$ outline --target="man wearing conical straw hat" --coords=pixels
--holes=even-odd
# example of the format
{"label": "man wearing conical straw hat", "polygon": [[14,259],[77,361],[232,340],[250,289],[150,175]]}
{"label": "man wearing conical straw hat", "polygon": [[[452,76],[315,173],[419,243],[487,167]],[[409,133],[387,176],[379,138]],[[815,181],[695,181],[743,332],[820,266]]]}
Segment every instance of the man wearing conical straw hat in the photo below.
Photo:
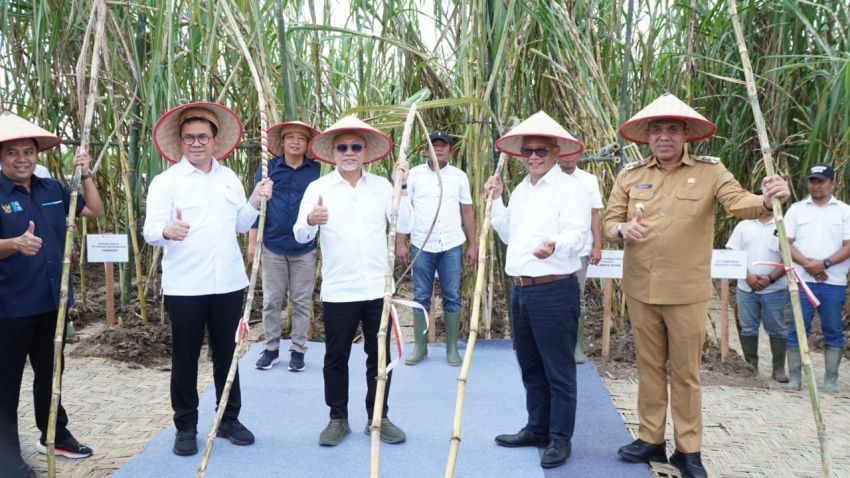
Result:
{"label": "man wearing conical straw hat", "polygon": [[580,255],[590,232],[590,208],[585,191],[579,180],[562,172],[556,164],[558,158],[581,154],[584,146],[544,112],[540,110],[496,141],[495,146],[501,152],[521,158],[527,174],[515,188],[506,208],[501,199],[502,183],[498,176],[492,176],[484,186],[500,199],[493,201],[492,226],[507,245],[505,271],[512,281],[511,306],[515,347],[526,393],[527,423],[518,433],[496,436],[497,444],[507,447],[546,447],[540,463],[543,468],[561,466],[570,457],[576,410],[576,364],[574,354],[580,310],[580,294],[576,273],[581,267]]}
{"label": "man wearing conical straw hat", "polygon": [[[177,433],[172,451],[179,456],[197,454],[197,425],[198,417],[197,366],[205,329],[209,330],[209,342],[213,357],[213,370],[217,404],[225,385],[235,347],[234,337],[242,314],[244,292],[248,282],[236,234],[247,232],[258,216],[262,196],[270,197],[272,184],[268,179],[260,181],[247,201],[240,179],[221,162],[238,147],[243,127],[234,112],[217,103],[188,103],[172,109],[161,117],[153,130],[154,142],[163,158],[174,164],[154,178],[149,187],[144,232],[145,239],[149,244],[163,247],[162,272],[162,292],[172,325],[171,401]],[[241,404],[238,370],[217,435],[236,445],[251,445],[255,436],[238,420]]]}
{"label": "man wearing conical straw hat", "polygon": [[[59,305],[67,217],[71,191],[55,180],[34,175],[37,153],[57,146],[60,142],[59,137],[9,112],[0,113],[0,264],[0,321],[4,328],[0,338],[0,471],[4,477],[36,477],[35,472],[22,459],[18,433],[17,410],[23,371],[28,357],[34,372],[33,389],[36,424],[41,434],[35,446],[40,453],[47,453],[45,441],[48,424],[53,378],[54,350],[53,343]],[[74,163],[82,168],[82,194],[77,200],[76,215],[95,217],[102,213],[101,201],[89,168],[89,155],[84,151],[77,151]],[[67,429],[68,418],[61,402],[58,409],[55,440],[55,454],[71,458],[85,458],[92,455],[92,450],[75,439]],[[73,304],[73,294],[69,283],[68,308]]]}
{"label": "man wearing conical straw hat", "polygon": [[637,352],[639,373],[638,410],[639,426],[637,440],[619,449],[619,456],[631,462],[667,461],[664,436],[667,408],[667,365],[671,376],[671,401],[676,451],[669,460],[686,477],[706,477],[700,454],[702,434],[700,367],[709,299],[711,295],[710,264],[714,234],[715,205],[719,202],[729,213],[742,218],[755,218],[770,208],[773,196],[784,202],[791,195],[785,181],[777,176],[766,177],[762,182],[763,196],[753,194],[744,189],[716,158],[688,155],[683,148],[685,143],[705,139],[716,133],[715,125],[674,96],[668,93],[658,98],[619,127],[618,134],[629,141],[649,145],[652,154],[644,160],[627,165],[617,178],[608,201],[603,230],[609,240],[624,243],[623,288],[626,297]]}
{"label": "man wearing conical straw hat", "polygon": [[[309,322],[311,316],[313,287],[317,253],[315,240],[302,244],[295,240],[293,230],[304,191],[311,182],[319,178],[321,166],[315,161],[306,156],[308,142],[319,132],[307,124],[299,121],[290,121],[277,124],[268,129],[269,144],[268,149],[276,157],[268,162],[268,177],[274,181],[275,192],[267,205],[262,255],[263,309],[263,326],[265,346],[255,366],[261,370],[271,369],[279,360],[280,339],[282,330],[281,309],[285,306],[287,291],[292,304],[292,317],[289,371],[298,372],[304,370]],[[250,263],[254,256],[258,223],[249,232],[247,259]],[[261,181],[262,165],[256,172],[255,183]]]}
{"label": "man wearing conical straw hat", "polygon": [[[348,361],[358,325],[362,327],[366,355],[366,410],[368,419],[364,432],[368,435],[375,401],[379,346],[385,347],[389,358],[389,334],[385,343],[379,345],[377,337],[383,306],[388,247],[386,233],[392,204],[393,188],[389,181],[366,171],[362,165],[383,159],[393,151],[390,137],[352,115],[343,118],[314,138],[309,145],[310,154],[316,159],[336,166],[333,171],[310,184],[304,194],[294,232],[296,240],[303,243],[312,242],[318,232],[322,253],[322,279],[321,294],[326,341],[323,372],[325,401],[330,409],[330,421],[318,438],[321,446],[337,446],[350,432],[348,405],[349,372]],[[390,372],[386,384],[380,434],[382,442],[393,444],[405,442],[406,434],[387,418],[387,402],[391,380]],[[403,189],[397,225],[399,232],[410,233],[410,203]],[[408,170],[407,162],[398,161],[393,169],[406,177]]]}

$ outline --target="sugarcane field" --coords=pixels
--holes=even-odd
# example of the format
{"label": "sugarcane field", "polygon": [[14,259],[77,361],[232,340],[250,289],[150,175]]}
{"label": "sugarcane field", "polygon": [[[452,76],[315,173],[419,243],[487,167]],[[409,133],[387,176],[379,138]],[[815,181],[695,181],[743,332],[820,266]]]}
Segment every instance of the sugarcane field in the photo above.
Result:
{"label": "sugarcane field", "polygon": [[0,0],[0,408],[0,478],[296,477],[701,478],[850,478],[850,191],[850,3],[846,0],[525,0],[217,0]]}

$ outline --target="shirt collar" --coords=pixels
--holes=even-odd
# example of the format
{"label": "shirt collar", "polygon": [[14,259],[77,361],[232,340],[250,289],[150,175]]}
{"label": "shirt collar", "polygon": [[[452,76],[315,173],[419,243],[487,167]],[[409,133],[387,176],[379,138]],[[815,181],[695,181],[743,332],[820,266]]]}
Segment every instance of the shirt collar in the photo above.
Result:
{"label": "shirt collar", "polygon": [[556,180],[559,175],[569,176],[561,170],[557,163],[542,177],[541,177],[537,184],[532,184],[530,174],[526,174],[526,175],[523,179],[528,185],[533,187],[541,183],[551,183]]}
{"label": "shirt collar", "polygon": [[[180,161],[171,167],[171,168],[176,170],[177,173],[183,176],[186,176],[194,172],[203,173],[192,165],[187,158],[183,156]],[[221,168],[220,162],[213,157],[212,165],[210,173],[215,172],[219,172]]]}
{"label": "shirt collar", "polygon": [[[686,152],[685,152],[680,163],[688,166],[692,166],[695,164],[695,160]],[[660,167],[658,160],[655,155],[651,155],[646,161],[646,165],[650,167]]]}
{"label": "shirt collar", "polygon": [[[838,202],[837,198],[833,195],[831,195],[829,200],[826,205],[837,204]],[[810,204],[816,205],[813,200],[812,201],[811,195],[807,195],[805,199],[804,200],[805,203]]]}
{"label": "shirt collar", "polygon": [[[349,184],[342,176],[339,172],[338,168],[334,167],[333,171],[329,174],[333,176],[332,177],[334,183],[340,183],[345,182],[343,183]],[[361,173],[362,171],[361,177],[358,183],[362,181],[367,182],[367,178],[369,174],[364,168],[361,168]]]}
{"label": "shirt collar", "polygon": [[[14,189],[18,185],[15,183],[1,172],[0,173],[0,190],[5,194],[10,194]],[[42,179],[33,174],[31,177],[30,192],[35,184],[42,184]]]}

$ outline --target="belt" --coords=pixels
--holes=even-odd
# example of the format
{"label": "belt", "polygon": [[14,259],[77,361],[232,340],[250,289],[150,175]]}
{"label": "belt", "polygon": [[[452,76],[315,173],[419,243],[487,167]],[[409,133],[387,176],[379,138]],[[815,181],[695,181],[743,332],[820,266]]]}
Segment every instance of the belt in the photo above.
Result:
{"label": "belt", "polygon": [[572,274],[548,275],[535,277],[521,276],[515,276],[511,277],[514,285],[518,287],[524,287],[536,285],[540,285],[567,279],[575,275],[571,273]]}

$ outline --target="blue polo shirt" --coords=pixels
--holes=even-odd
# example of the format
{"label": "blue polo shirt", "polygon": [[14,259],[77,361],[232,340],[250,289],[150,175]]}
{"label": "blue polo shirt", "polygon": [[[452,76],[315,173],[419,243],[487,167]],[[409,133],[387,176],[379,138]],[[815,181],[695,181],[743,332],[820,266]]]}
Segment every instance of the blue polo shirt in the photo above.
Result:
{"label": "blue polo shirt", "polygon": [[[0,172],[0,238],[7,239],[18,237],[26,231],[31,220],[35,225],[35,235],[42,239],[42,247],[33,257],[16,253],[0,261],[0,320],[34,315],[58,310],[67,215],[70,201],[70,190],[55,180],[33,176],[31,180],[30,191],[14,183]],[[84,198],[79,194],[77,202],[77,215],[81,213],[86,204]],[[73,293],[69,283],[69,308],[73,303]]]}
{"label": "blue polo shirt", "polygon": [[[320,177],[321,167],[317,162],[305,157],[304,162],[296,170],[287,165],[283,157],[276,157],[268,162],[268,174],[274,183],[273,188],[273,193],[267,204],[266,219],[263,241],[263,245],[275,254],[293,256],[302,255],[313,250],[317,247],[316,239],[303,245],[294,239],[293,227],[296,222],[302,198],[308,185]],[[260,181],[262,172],[260,165],[255,176],[255,185]],[[258,227],[257,221],[253,227]]]}

